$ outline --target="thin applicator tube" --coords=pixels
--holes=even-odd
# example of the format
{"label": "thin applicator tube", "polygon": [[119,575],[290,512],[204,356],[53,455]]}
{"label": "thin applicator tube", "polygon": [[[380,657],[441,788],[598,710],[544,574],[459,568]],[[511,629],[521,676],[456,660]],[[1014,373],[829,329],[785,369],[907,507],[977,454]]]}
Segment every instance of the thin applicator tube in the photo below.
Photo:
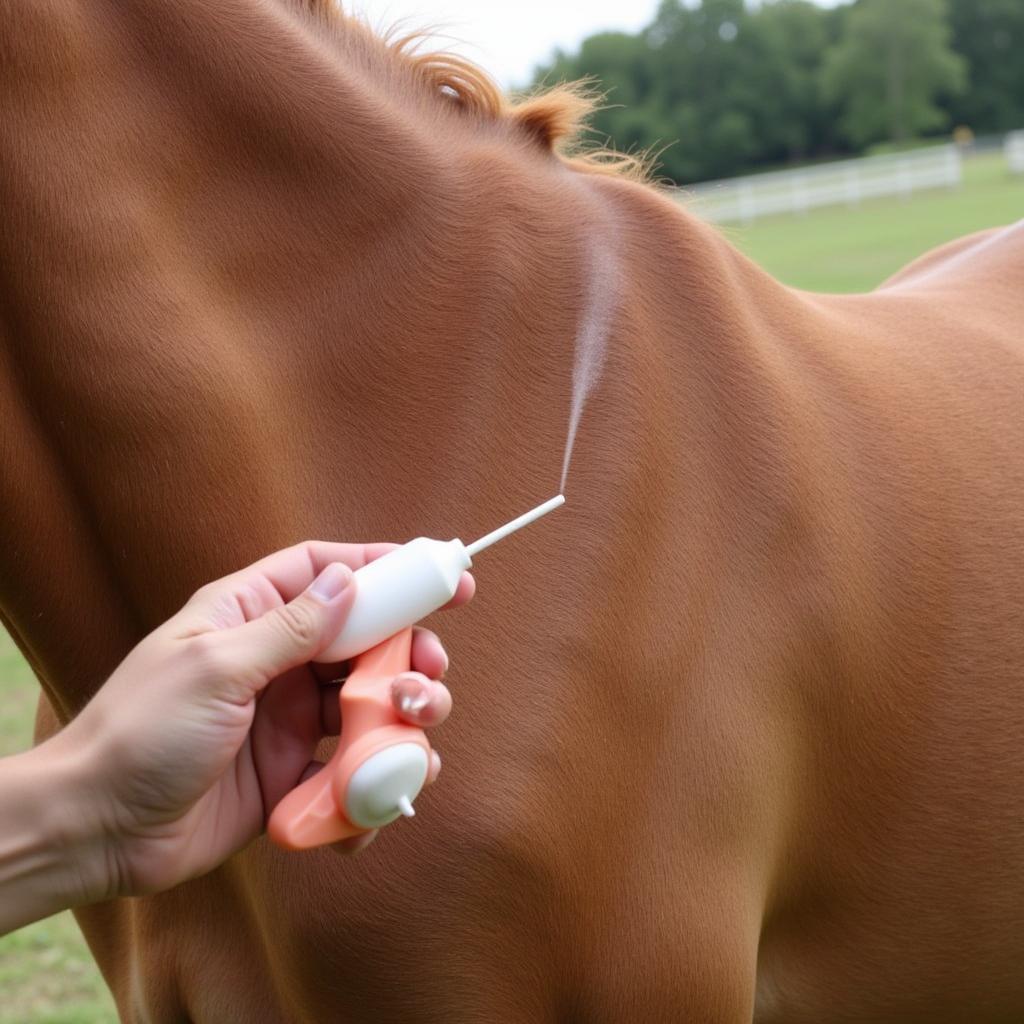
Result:
{"label": "thin applicator tube", "polygon": [[560,494],[545,503],[481,538],[468,548],[459,540],[439,541],[423,537],[417,538],[359,568],[354,575],[356,590],[355,600],[341,629],[330,645],[318,654],[316,660],[329,663],[343,661],[369,650],[404,628],[412,625],[450,601],[456,592],[463,572],[471,567],[474,555],[564,503],[564,496]]}
{"label": "thin applicator tube", "polygon": [[481,538],[466,547],[466,551],[471,557],[512,533],[517,531],[565,503],[564,494],[560,494]]}

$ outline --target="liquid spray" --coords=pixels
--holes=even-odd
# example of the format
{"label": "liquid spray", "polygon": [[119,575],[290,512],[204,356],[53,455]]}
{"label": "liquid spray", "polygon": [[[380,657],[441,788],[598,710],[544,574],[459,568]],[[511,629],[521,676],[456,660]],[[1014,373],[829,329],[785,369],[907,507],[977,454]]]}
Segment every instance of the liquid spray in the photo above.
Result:
{"label": "liquid spray", "polygon": [[618,267],[614,256],[606,249],[596,249],[589,254],[589,281],[586,299],[577,331],[572,381],[573,394],[559,490],[565,492],[571,458],[580,421],[587,398],[601,376],[607,352],[607,344],[617,300],[618,282]]}

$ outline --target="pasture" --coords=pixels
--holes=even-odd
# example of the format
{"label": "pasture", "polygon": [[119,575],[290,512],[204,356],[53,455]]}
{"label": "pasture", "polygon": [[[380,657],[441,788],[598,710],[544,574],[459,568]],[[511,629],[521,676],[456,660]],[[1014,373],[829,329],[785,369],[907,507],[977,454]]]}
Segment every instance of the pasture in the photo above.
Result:
{"label": "pasture", "polygon": [[836,206],[820,209],[804,216],[780,216],[759,220],[749,226],[727,225],[722,230],[744,252],[780,280],[795,287],[824,292],[854,292],[870,290],[915,257],[944,242],[984,228],[1012,222],[1024,216],[1024,175],[1012,175],[1001,150],[965,159],[963,183],[956,189],[940,189],[919,193],[906,200],[897,197],[872,200],[857,207]]}
{"label": "pasture", "polygon": [[[967,160],[962,187],[919,194],[907,200],[891,199],[868,201],[858,208],[832,207],[801,217],[786,216],[760,221],[748,227],[727,227],[724,232],[745,252],[785,283],[812,290],[845,292],[869,289],[914,257],[940,243],[969,232],[1024,217],[1024,176],[1012,177],[1000,152]],[[106,1024],[115,1020],[113,1005],[69,913],[62,914],[0,939],[0,1024]],[[0,757],[26,747],[30,740],[36,688],[30,672],[8,637],[0,632]]]}
{"label": "pasture", "polygon": [[[116,1020],[113,1003],[69,911],[0,938],[0,1024],[110,1024]],[[37,686],[31,672],[7,634],[0,630],[0,757],[27,747],[31,737]]]}

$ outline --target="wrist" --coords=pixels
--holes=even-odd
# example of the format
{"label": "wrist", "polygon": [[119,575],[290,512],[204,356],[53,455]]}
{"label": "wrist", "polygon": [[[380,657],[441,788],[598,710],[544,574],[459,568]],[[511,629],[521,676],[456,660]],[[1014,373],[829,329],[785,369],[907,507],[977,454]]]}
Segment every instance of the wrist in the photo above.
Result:
{"label": "wrist", "polygon": [[110,872],[104,868],[101,837],[88,825],[89,815],[84,805],[79,804],[84,779],[80,759],[48,742],[38,748],[0,761],[0,935],[72,906],[97,900],[111,893]]}
{"label": "wrist", "polygon": [[117,880],[104,831],[87,752],[75,749],[58,735],[38,747],[4,760],[0,789],[0,933],[68,908],[116,896]]}
{"label": "wrist", "polygon": [[50,805],[47,826],[55,848],[62,852],[62,861],[66,869],[66,891],[73,900],[69,905],[74,906],[110,899],[122,895],[108,797],[102,778],[103,759],[98,744],[87,735],[79,734],[72,724],[29,753],[39,758],[37,769],[47,780],[46,796]]}

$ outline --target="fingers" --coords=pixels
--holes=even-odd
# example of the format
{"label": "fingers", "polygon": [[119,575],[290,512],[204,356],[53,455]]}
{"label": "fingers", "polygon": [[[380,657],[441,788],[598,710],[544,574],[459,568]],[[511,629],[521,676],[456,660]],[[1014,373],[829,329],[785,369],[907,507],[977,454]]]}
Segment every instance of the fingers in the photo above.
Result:
{"label": "fingers", "polygon": [[[451,713],[453,701],[450,692],[442,683],[433,681],[418,673],[409,673],[398,677],[392,684],[392,700],[396,713],[404,722],[423,728],[441,725]],[[332,683],[319,686],[321,728],[323,736],[336,736],[340,734],[342,724],[339,699],[340,683]]]}
{"label": "fingers", "polygon": [[464,572],[457,587],[456,592],[452,599],[444,606],[442,610],[457,607],[466,603],[472,599],[475,594],[476,585],[474,576],[468,572]]}
{"label": "fingers", "polygon": [[391,689],[392,701],[397,714],[406,723],[424,728],[434,727],[441,724],[449,715],[452,707],[452,699],[449,691],[442,683],[433,681],[418,673],[407,673],[398,677],[393,681]]}
{"label": "fingers", "polygon": [[336,562],[327,566],[308,588],[287,603],[272,608],[257,618],[230,629],[216,630],[194,638],[190,643],[204,645],[209,669],[222,679],[235,681],[240,697],[244,699],[287,670],[310,661],[337,636],[356,596],[351,568]]}
{"label": "fingers", "polygon": [[272,554],[234,576],[261,576],[272,583],[285,601],[291,600],[311,584],[314,579],[329,565],[336,562],[344,564],[354,571],[398,546],[388,543],[355,544],[318,541],[308,541]]}
{"label": "fingers", "polygon": [[[448,657],[438,637],[430,630],[418,628],[414,630],[411,657],[412,672],[403,677],[406,681],[399,687],[395,705],[397,713],[406,721],[423,727],[440,724],[451,711],[451,696],[447,688],[433,681],[443,677],[448,667]],[[339,700],[340,687],[347,667],[344,662],[334,665],[313,664],[311,668],[320,685],[321,719],[325,735],[338,735],[341,727]]]}
{"label": "fingers", "polygon": [[307,541],[273,553],[247,567],[207,584],[194,593],[185,607],[191,621],[198,612],[221,613],[226,601],[230,601],[248,622],[274,607],[295,599],[332,563],[341,563],[353,571],[393,549],[397,545],[384,543],[370,544],[351,544],[314,541]]}
{"label": "fingers", "polygon": [[[396,713],[404,722],[423,728],[434,727],[444,722],[452,711],[452,698],[450,692],[443,684],[433,681],[418,673],[408,673],[396,678],[392,684],[391,696]],[[321,723],[324,736],[340,735],[342,724],[338,697],[340,689],[338,683],[320,687]]]}
{"label": "fingers", "polygon": [[415,628],[413,635],[411,653],[411,666],[413,670],[433,679],[442,679],[448,670],[449,662],[447,654],[437,635],[430,630],[423,628]]}
{"label": "fingers", "polygon": [[[446,651],[435,633],[428,629],[418,627],[414,629],[411,656],[411,666],[413,670],[435,679],[442,678],[447,672],[449,661]],[[314,674],[321,684],[331,684],[344,678],[349,670],[349,662],[335,662],[333,663],[314,663],[311,667]]]}
{"label": "fingers", "polygon": [[[397,545],[390,543],[349,544],[320,541],[307,541],[271,554],[247,567],[200,588],[185,606],[188,629],[197,630],[197,619],[208,618],[212,626],[220,628],[233,626],[259,617],[274,607],[292,600],[308,588],[319,574],[332,563],[344,564],[354,571],[394,549]],[[464,573],[452,599],[445,607],[455,607],[470,601],[475,591],[475,582],[470,573]]]}
{"label": "fingers", "polygon": [[285,673],[264,689],[256,706],[251,733],[252,749],[265,807],[273,808],[295,784],[308,765],[322,736],[319,691],[315,681],[306,667],[300,666]]}

